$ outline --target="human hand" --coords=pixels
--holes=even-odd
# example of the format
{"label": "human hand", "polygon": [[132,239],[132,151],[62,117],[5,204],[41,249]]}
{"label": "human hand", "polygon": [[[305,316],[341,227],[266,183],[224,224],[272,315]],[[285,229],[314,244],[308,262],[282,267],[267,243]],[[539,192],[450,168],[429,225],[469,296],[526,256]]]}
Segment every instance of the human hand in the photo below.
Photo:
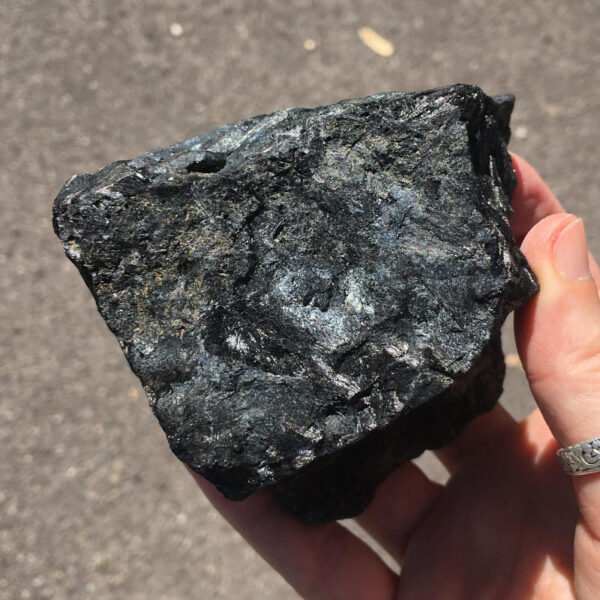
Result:
{"label": "human hand", "polygon": [[193,476],[216,508],[303,597],[313,599],[425,600],[510,599],[587,600],[600,597],[600,474],[571,479],[563,472],[555,455],[558,448],[600,436],[600,302],[595,281],[600,282],[600,269],[588,256],[582,222],[567,214],[539,176],[522,158],[512,156],[519,183],[513,201],[513,230],[540,283],[541,292],[515,316],[515,332],[521,359],[539,408],[519,424],[500,406],[471,423],[456,440],[436,454],[452,475],[445,487],[433,482],[412,462],[400,466],[378,489],[374,499],[357,521],[403,566],[398,576],[368,546],[340,525],[304,526],[282,511],[267,489],[241,502],[230,502],[198,475]]}

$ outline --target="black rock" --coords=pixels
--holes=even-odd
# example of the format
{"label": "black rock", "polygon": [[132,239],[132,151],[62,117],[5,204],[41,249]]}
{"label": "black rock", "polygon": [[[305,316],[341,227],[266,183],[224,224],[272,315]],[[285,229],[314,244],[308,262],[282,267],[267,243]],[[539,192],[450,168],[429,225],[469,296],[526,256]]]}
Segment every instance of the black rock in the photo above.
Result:
{"label": "black rock", "polygon": [[54,203],[54,228],[96,299],[98,307],[144,387],[175,454],[234,500],[271,485],[285,509],[306,522],[319,522],[356,515],[368,504],[377,485],[400,463],[448,442],[476,415],[491,408],[501,392],[504,371],[499,332],[507,313],[533,296],[538,285],[514,241],[508,222],[515,179],[506,147],[513,97],[490,98],[473,86],[457,85],[419,93],[387,93],[313,109],[292,109],[248,119],[130,161],[114,162],[95,174],[76,175],[67,182]]}

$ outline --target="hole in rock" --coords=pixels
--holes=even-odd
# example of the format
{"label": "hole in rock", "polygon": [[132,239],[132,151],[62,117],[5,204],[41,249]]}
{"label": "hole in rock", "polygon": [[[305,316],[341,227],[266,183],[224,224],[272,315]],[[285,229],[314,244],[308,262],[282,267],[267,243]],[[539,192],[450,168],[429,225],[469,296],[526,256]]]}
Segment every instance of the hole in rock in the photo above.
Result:
{"label": "hole in rock", "polygon": [[207,152],[197,160],[187,165],[186,170],[190,173],[214,173],[223,169],[226,164],[226,158],[223,154],[215,153],[209,153]]}

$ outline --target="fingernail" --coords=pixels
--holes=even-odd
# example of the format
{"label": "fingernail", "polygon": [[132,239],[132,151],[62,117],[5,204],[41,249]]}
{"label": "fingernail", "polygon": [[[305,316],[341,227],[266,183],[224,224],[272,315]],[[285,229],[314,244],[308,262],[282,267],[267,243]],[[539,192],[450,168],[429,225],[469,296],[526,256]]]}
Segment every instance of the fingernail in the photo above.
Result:
{"label": "fingernail", "polygon": [[576,219],[566,227],[561,232],[554,245],[554,260],[555,266],[559,273],[568,278],[575,280],[587,279],[591,276],[589,268],[588,251],[583,221],[580,219]]}

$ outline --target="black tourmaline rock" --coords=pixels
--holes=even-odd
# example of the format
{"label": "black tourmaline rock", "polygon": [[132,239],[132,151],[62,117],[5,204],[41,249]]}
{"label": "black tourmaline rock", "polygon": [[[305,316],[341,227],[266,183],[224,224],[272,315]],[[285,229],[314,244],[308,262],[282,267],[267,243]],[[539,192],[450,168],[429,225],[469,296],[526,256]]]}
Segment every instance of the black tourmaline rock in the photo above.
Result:
{"label": "black tourmaline rock", "polygon": [[368,504],[377,485],[400,463],[448,442],[475,416],[492,408],[501,392],[504,369],[499,332],[507,313],[536,294],[537,284],[512,237],[508,222],[515,180],[506,148],[513,97],[490,98],[473,86],[457,85],[420,93],[387,93],[313,109],[294,109],[248,119],[130,161],[114,162],[95,174],[76,175],[65,184],[54,205],[54,228],[96,299],[101,314],[118,339],[134,372],[139,376],[175,454],[232,499],[240,499],[271,485],[284,508],[305,522],[320,522],[356,515]]}

